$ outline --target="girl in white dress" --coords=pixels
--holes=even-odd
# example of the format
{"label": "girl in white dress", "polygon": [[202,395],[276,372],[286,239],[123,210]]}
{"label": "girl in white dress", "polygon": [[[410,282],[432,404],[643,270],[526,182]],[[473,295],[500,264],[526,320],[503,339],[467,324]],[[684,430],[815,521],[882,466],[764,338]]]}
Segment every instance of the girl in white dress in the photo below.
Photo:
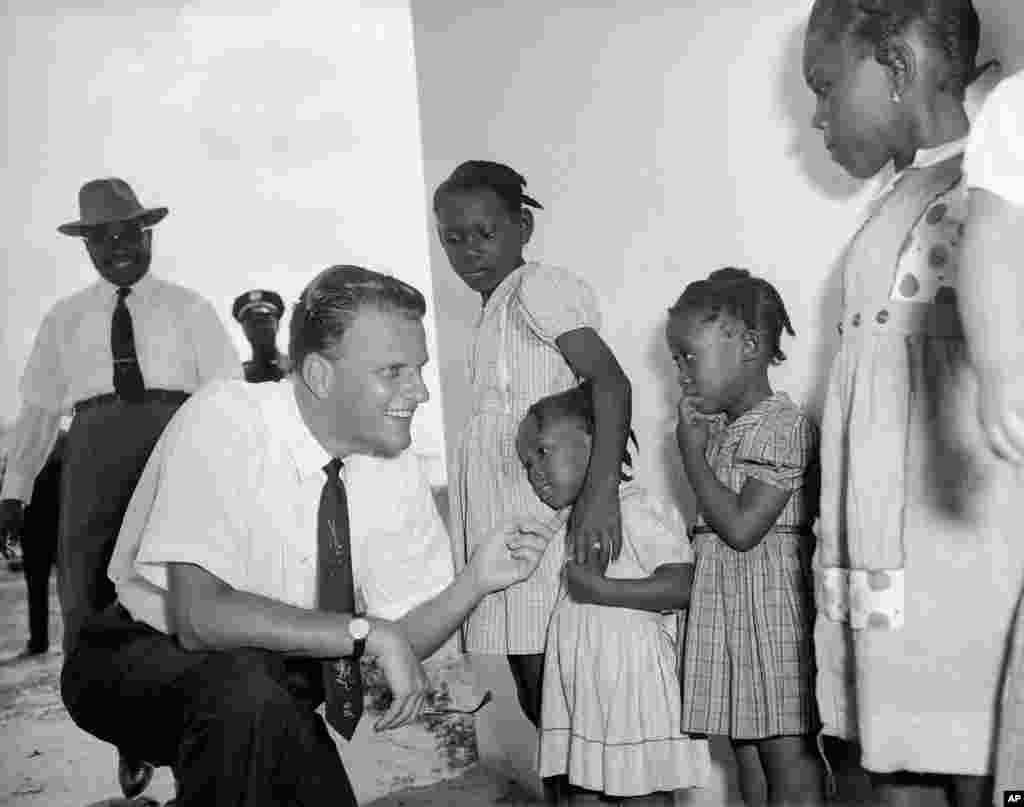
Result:
{"label": "girl in white dress", "polygon": [[[676,645],[677,612],[688,605],[693,572],[692,555],[680,515],[628,481],[619,491],[622,520],[622,552],[602,573],[571,558],[565,561],[559,599],[549,624],[545,660],[539,768],[542,777],[563,777],[570,787],[558,786],[571,804],[606,803],[609,798],[632,805],[671,805],[673,790],[705,786],[711,768],[706,741],[689,738],[680,731],[681,706]],[[590,460],[594,419],[591,386],[587,383],[540,400],[529,408],[519,427],[515,446],[536,496],[564,522],[581,489]]]}

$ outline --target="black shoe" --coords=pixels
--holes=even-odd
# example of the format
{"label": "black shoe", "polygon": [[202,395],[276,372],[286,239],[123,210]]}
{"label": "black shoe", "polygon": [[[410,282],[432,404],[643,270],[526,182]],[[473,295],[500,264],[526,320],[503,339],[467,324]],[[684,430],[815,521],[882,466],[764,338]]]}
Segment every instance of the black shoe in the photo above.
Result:
{"label": "black shoe", "polygon": [[118,769],[118,778],[121,789],[125,797],[130,799],[144,792],[148,786],[154,774],[154,766],[147,762],[130,758],[119,752]]}

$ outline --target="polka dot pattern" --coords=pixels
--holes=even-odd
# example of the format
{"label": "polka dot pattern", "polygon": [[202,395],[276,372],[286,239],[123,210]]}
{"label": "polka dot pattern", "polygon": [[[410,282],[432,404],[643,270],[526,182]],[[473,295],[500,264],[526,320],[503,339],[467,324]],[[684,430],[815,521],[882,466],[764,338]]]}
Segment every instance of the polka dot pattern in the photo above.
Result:
{"label": "polka dot pattern", "polygon": [[925,218],[927,223],[931,225],[935,225],[939,223],[947,213],[948,209],[946,204],[941,202],[932,206],[928,211]]}
{"label": "polka dot pattern", "polygon": [[891,299],[926,303],[938,301],[940,293],[947,300],[951,291],[955,288],[957,280],[959,245],[963,231],[963,223],[966,217],[966,197],[961,186],[957,186],[944,194],[929,207],[910,233],[899,256],[895,279],[890,295]]}
{"label": "polka dot pattern", "polygon": [[899,284],[899,292],[901,296],[909,299],[916,296],[920,288],[920,283],[914,274],[908,272],[901,280]]}
{"label": "polka dot pattern", "polygon": [[854,630],[900,630],[904,624],[905,574],[903,568],[884,570],[852,570],[840,567],[823,567],[815,573],[816,596],[818,600],[819,610],[827,619],[849,623]]}

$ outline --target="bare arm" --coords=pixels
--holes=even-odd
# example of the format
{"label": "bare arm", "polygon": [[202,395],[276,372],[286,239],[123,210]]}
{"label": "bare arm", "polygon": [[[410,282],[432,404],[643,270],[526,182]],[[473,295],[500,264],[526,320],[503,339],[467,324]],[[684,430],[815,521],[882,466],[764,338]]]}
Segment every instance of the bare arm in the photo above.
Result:
{"label": "bare arm", "polygon": [[686,474],[695,494],[702,514],[710,527],[733,549],[744,552],[756,546],[773,526],[792,495],[792,491],[766,483],[754,478],[748,478],[738,495],[718,480],[708,463],[705,454],[708,441],[708,420],[696,413],[690,401],[684,397],[680,402],[676,436]]}
{"label": "bare arm", "polygon": [[791,491],[751,478],[747,480],[739,494],[735,493],[717,479],[703,456],[687,459],[684,454],[684,464],[688,478],[699,501],[702,515],[708,524],[724,542],[737,551],[746,552],[758,545],[777,520],[792,495]]}
{"label": "bare arm", "polygon": [[[257,647],[289,655],[319,658],[332,658],[351,654],[353,647],[346,627],[353,615],[298,608],[260,596],[236,590],[202,568],[192,564],[168,563],[170,627],[186,650],[228,650],[245,647]],[[375,723],[378,730],[395,728],[414,720],[424,704],[429,682],[401,629],[386,620],[371,619],[371,630],[366,642],[366,652],[378,658],[394,696],[391,706]]]}
{"label": "bare arm", "polygon": [[457,629],[486,592],[482,590],[468,571],[471,567],[467,566],[443,592],[413,609],[398,621],[416,656],[422,660],[434,653]]}
{"label": "bare arm", "polygon": [[[328,659],[351,654],[353,645],[346,629],[352,614],[305,609],[236,589],[196,564],[172,563],[168,565],[170,626],[185,648],[227,650],[243,647],[256,647],[296,656]],[[536,567],[551,535],[550,529],[539,522],[526,520],[519,524],[495,531],[474,553],[467,566],[448,587],[395,622],[372,617],[366,651],[373,656],[388,650],[396,639],[408,644],[418,659],[433,653],[454,631],[483,596],[526,578]]]}
{"label": "bare arm", "polygon": [[[170,626],[184,648],[191,650],[230,650],[245,647],[256,647],[291,655],[318,658],[340,657],[352,653],[352,641],[347,632],[347,624],[353,615],[300,608],[258,595],[235,589],[200,566],[184,563],[172,563],[168,565]],[[373,620],[372,636],[382,637],[391,624],[381,620]]]}
{"label": "bare arm", "polygon": [[622,579],[605,577],[580,564],[569,562],[566,566],[568,592],[574,601],[616,607],[658,612],[685,609],[689,604],[693,575],[693,565],[688,563],[676,563],[659,565],[649,577]]}
{"label": "bare arm", "polygon": [[425,658],[437,650],[451,635],[484,596],[525,579],[535,570],[553,534],[552,526],[535,519],[523,518],[498,528],[475,549],[466,566],[446,589],[436,596],[407,613],[398,623],[418,658]]}
{"label": "bare arm", "polygon": [[588,326],[561,334],[555,342],[575,374],[592,382],[595,423],[595,431],[590,462],[585,482],[568,523],[567,541],[577,562],[588,562],[596,542],[601,542],[600,568],[604,568],[610,558],[617,557],[621,548],[621,519],[618,490],[631,417],[631,384],[611,350],[596,331]]}

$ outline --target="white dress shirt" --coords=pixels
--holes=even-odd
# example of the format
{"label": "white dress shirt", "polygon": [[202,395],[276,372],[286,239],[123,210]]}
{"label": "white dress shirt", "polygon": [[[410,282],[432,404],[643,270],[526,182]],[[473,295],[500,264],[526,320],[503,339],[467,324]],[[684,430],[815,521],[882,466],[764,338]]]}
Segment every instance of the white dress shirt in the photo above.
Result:
{"label": "white dress shirt", "polygon": [[[329,456],[311,434],[299,412],[292,380],[274,384],[221,381],[207,386],[180,408],[156,446],[129,505],[109,567],[121,603],[137,619],[167,633],[167,563],[196,564],[234,588],[304,608],[315,608],[317,592],[317,512]],[[345,459],[342,473],[348,497],[354,583],[368,614],[394,620],[444,590],[454,579],[450,543],[417,456],[408,450],[395,459],[355,455]]]}
{"label": "white dress shirt", "polygon": [[[57,302],[43,319],[21,381],[22,405],[10,444],[7,471],[0,497],[29,501],[34,480],[55,441],[62,415],[68,414],[76,402],[114,391],[111,346],[111,325],[118,287],[101,278],[88,287]],[[155,276],[150,272],[137,281],[125,301],[131,314],[137,354],[146,389],[179,390],[190,393],[214,377],[242,377],[241,360],[220,317],[210,303],[196,292]]]}

